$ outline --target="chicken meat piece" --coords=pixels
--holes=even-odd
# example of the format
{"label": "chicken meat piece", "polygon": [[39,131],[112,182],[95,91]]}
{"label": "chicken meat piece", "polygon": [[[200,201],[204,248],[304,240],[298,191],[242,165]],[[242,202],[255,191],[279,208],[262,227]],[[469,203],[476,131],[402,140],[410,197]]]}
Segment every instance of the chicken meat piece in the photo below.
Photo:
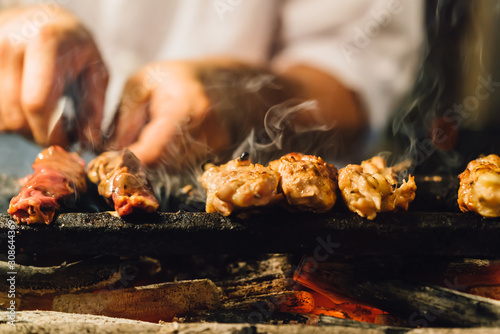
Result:
{"label": "chicken meat piece", "polygon": [[265,206],[280,198],[277,190],[280,177],[278,172],[258,164],[252,164],[247,154],[243,154],[239,159],[232,160],[227,163],[220,166],[211,166],[204,172],[201,178],[202,185],[207,191],[206,212],[218,212],[226,216],[237,210],[242,209]]}
{"label": "chicken meat piece", "polygon": [[464,212],[471,211],[476,212],[485,217],[500,217],[500,156],[492,154],[485,157],[481,157],[469,163],[465,171],[459,175],[460,183],[460,187],[458,193],[458,202],[460,209]]}
{"label": "chicken meat piece", "polygon": [[18,223],[25,223],[30,224],[41,223],[50,224],[56,212],[65,206],[69,206],[76,200],[78,196],[86,192],[87,188],[85,170],[85,162],[75,153],[70,153],[58,146],[50,146],[39,153],[32,166],[34,170],[34,174],[26,178],[26,181],[19,194],[12,199],[8,211]]}
{"label": "chicken meat piece", "polygon": [[297,153],[290,153],[276,160],[270,162],[270,168],[278,172],[281,176],[280,187],[284,194],[287,202],[293,207],[303,211],[308,211],[322,213],[330,211],[336,201],[337,177],[338,173],[336,168],[331,164],[327,163],[321,158],[316,156]]}
{"label": "chicken meat piece", "polygon": [[90,162],[88,168],[88,177],[90,181],[98,185],[98,193],[105,198],[110,205],[114,207],[119,216],[124,216],[136,211],[149,212],[153,212],[157,210],[159,205],[146,174],[145,168],[137,157],[128,148],[121,151],[112,151],[103,153]]}
{"label": "chicken meat piece", "polygon": [[414,177],[410,175],[408,181],[403,181],[403,183],[399,188],[392,168],[386,166],[386,161],[381,157],[374,157],[365,161],[358,165],[351,164],[339,170],[339,188],[346,204],[351,211],[356,213],[371,220],[375,218],[378,212],[382,212],[393,211],[397,209],[407,210],[409,203],[413,201],[415,197],[416,185],[414,181]]}

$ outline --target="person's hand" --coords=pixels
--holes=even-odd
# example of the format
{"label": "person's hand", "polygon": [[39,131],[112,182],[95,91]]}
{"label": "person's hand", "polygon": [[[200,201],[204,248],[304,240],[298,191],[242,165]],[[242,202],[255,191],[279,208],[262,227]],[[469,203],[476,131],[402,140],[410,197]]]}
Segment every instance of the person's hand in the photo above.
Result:
{"label": "person's hand", "polygon": [[232,140],[227,124],[215,110],[200,79],[200,73],[205,65],[199,62],[182,61],[172,62],[165,61],[149,64],[133,75],[125,85],[119,109],[114,122],[112,134],[105,147],[109,149],[119,149],[127,146],[145,165],[154,166],[161,164],[171,170],[177,170],[183,167],[210,152],[215,152],[226,149]]}
{"label": "person's hand", "polygon": [[67,137],[61,119],[51,127],[57,117],[54,112],[59,99],[62,95],[66,86],[78,81],[84,95],[80,97],[82,105],[78,107],[84,112],[78,117],[79,140],[98,143],[103,112],[104,96],[108,78],[108,74],[97,48],[90,34],[75,17],[60,7],[39,4],[31,7],[20,7],[0,12],[0,131],[16,132],[32,138],[40,145],[58,144],[63,145],[67,144]]}
{"label": "person's hand", "polygon": [[[110,151],[128,147],[145,164],[154,167],[161,165],[169,171],[178,171],[208,157],[223,160],[237,152],[231,152],[254,130],[255,140],[264,146],[276,141],[276,148],[282,145],[281,136],[286,136],[292,150],[302,149],[312,142],[297,135],[314,131],[326,132],[335,135],[342,131],[357,133],[365,124],[363,114],[352,92],[342,86],[336,79],[321,71],[305,66],[293,68],[286,76],[278,76],[264,69],[229,59],[219,58],[194,61],[168,61],[149,64],[133,75],[126,83],[119,108],[110,134],[104,147]],[[300,101],[316,101],[314,108],[296,104]],[[290,105],[281,103],[290,100]],[[298,142],[291,140],[296,135]]]}

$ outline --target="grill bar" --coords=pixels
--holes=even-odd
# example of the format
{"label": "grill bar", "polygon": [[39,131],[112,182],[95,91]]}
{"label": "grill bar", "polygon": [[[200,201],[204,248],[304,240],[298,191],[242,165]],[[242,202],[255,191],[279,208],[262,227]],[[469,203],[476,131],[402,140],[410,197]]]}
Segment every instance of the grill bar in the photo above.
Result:
{"label": "grill bar", "polygon": [[[350,213],[334,213],[321,215],[286,212],[275,210],[244,218],[224,217],[218,214],[184,212],[134,216],[124,220],[106,213],[68,213],[59,215],[51,225],[18,226],[15,241],[16,249],[29,253],[45,254],[60,253],[79,255],[146,255],[155,256],[173,254],[232,253],[281,253],[325,251],[330,253],[356,255],[398,255],[449,256],[483,258],[498,258],[500,254],[500,219],[485,219],[473,214],[451,213],[432,213],[412,212],[379,214],[373,222]],[[0,214],[0,232],[5,236],[12,219],[8,214]],[[7,239],[3,238],[0,242],[5,243]]]}

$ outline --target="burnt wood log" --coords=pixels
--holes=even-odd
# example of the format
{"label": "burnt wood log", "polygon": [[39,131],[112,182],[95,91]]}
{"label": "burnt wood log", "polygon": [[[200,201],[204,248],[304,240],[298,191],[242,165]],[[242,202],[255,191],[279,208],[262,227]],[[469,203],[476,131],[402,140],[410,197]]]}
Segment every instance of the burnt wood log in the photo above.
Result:
{"label": "burnt wood log", "polygon": [[101,315],[154,322],[163,321],[171,321],[174,317],[201,310],[211,310],[220,308],[220,298],[218,289],[212,281],[205,279],[195,280],[163,283],[109,291],[101,291],[97,293],[69,294],[57,296],[53,299],[52,310],[71,313]]}
{"label": "burnt wood log", "polygon": [[[291,213],[278,210],[272,210],[245,218],[233,217],[224,217],[216,213],[193,213],[187,212],[138,215],[124,219],[105,213],[74,213],[60,214],[51,225],[17,226],[15,239],[16,249],[27,253],[48,254],[58,253],[88,255],[142,255],[159,256],[168,254],[225,253],[303,253],[316,251],[322,257],[334,253],[373,255],[394,255],[454,256],[480,258],[494,258],[500,256],[500,218],[486,219],[474,214],[452,213],[427,213],[415,212],[379,214],[372,222],[352,213],[311,214],[303,213]],[[6,214],[0,214],[0,235],[5,235],[11,226],[12,218]],[[0,241],[3,245],[8,240],[4,237]]]}
{"label": "burnt wood log", "polygon": [[358,328],[368,330],[377,330],[387,334],[403,334],[407,333],[413,329],[409,328],[381,325],[363,322],[347,319],[338,318],[329,316],[319,315],[318,326],[339,326],[353,328]]}
{"label": "burnt wood log", "polygon": [[222,292],[222,302],[230,301],[239,302],[250,297],[268,294],[284,292],[293,290],[293,286],[296,284],[293,280],[293,269],[289,257],[281,254],[272,254],[267,259],[249,264],[248,262],[243,264],[242,268],[236,269],[237,276],[233,278],[224,280],[216,283]]}
{"label": "burnt wood log", "polygon": [[107,257],[97,256],[97,257],[59,266],[43,267],[28,266],[16,264],[13,270],[7,262],[0,261],[0,276],[7,278],[14,277],[14,282],[3,280],[0,284],[0,306],[4,307],[8,306],[10,302],[9,293],[12,289],[9,283],[14,283],[15,289],[15,299],[18,310],[32,310],[36,309],[45,310],[51,310],[54,297],[59,294],[81,291],[93,291],[110,286],[121,279],[120,261],[118,257]]}
{"label": "burnt wood log", "polygon": [[480,286],[500,286],[500,261],[496,260],[480,259],[419,256],[345,256],[334,254],[325,262],[315,261],[313,254],[303,256],[303,261],[310,261],[312,266],[317,264],[327,270],[331,269],[338,273],[342,272],[351,276],[373,280],[385,280],[396,279],[404,281],[414,281],[425,282],[463,292],[467,292],[470,288]]}
{"label": "burnt wood log", "polygon": [[[21,265],[17,264],[12,271],[7,262],[0,261],[0,276],[7,277],[9,272],[16,272],[16,291],[20,293],[30,292],[36,294],[57,293],[96,290],[112,284],[121,278],[120,267],[120,262],[118,257],[112,257],[98,256],[93,258],[58,266],[44,267],[40,267]],[[0,291],[7,291],[9,287],[8,281],[0,281]]]}
{"label": "burnt wood log", "polygon": [[[345,326],[330,326],[286,325],[274,325],[243,323],[164,323],[160,324],[101,316],[76,314],[46,311],[25,311],[17,313],[17,318],[13,326],[9,324],[9,312],[0,312],[0,332],[5,334],[58,333],[101,333],[124,334],[140,333],[149,334],[165,334],[194,333],[213,334],[228,333],[291,334],[373,334],[386,334],[391,332],[379,329],[354,328]],[[444,328],[422,328],[408,332],[413,334],[498,334],[500,329],[495,328],[454,329]]]}
{"label": "burnt wood log", "polygon": [[476,327],[480,326],[493,327],[500,327],[500,302],[494,300],[468,294],[437,286],[394,279],[376,279],[370,280],[370,276],[360,275],[353,264],[322,263],[313,266],[307,262],[301,268],[296,278],[301,284],[336,298],[342,298],[351,302],[366,305],[380,309],[407,319],[410,326],[419,326],[423,327],[443,325],[455,327]]}
{"label": "burnt wood log", "polygon": [[355,299],[369,301],[369,303],[389,312],[408,317],[409,324],[413,326],[430,326],[443,324],[455,327],[500,327],[500,302],[481,297],[471,295],[440,287],[394,280],[381,282],[367,282],[360,284],[351,293]]}
{"label": "burnt wood log", "polygon": [[[95,257],[57,266],[40,267],[16,264],[12,271],[7,262],[0,262],[0,276],[8,278],[15,277],[15,297],[17,310],[52,310],[52,302],[56,296],[64,294],[90,292],[104,290],[113,290],[135,285],[138,280],[146,279],[159,270],[157,261],[147,258],[123,259],[113,256],[97,256]],[[9,296],[12,289],[11,282],[6,280],[0,283],[0,307],[9,306],[10,300]]]}
{"label": "burnt wood log", "polygon": [[[253,327],[256,324],[276,325],[291,324],[295,324],[316,325],[319,317],[317,315],[292,313],[286,312],[280,312],[274,309],[269,309],[262,307],[260,307],[249,310],[227,309],[223,309],[211,311],[200,312],[183,318],[185,323],[211,323],[234,324],[252,324]],[[248,333],[257,333],[251,331]]]}
{"label": "burnt wood log", "polygon": [[273,293],[277,293],[292,290],[293,285],[295,284],[291,278],[275,278],[269,277],[269,278],[256,281],[230,282],[221,282],[217,283],[223,294],[222,298],[224,302],[239,302],[247,299],[251,297]]}
{"label": "burnt wood log", "polygon": [[310,313],[314,308],[314,299],[308,292],[302,291],[284,291],[282,292],[272,293],[250,296],[240,300],[226,300],[222,307],[228,310],[245,310],[250,311],[260,309],[258,308],[264,309],[271,313],[275,311],[279,312],[302,313]]}

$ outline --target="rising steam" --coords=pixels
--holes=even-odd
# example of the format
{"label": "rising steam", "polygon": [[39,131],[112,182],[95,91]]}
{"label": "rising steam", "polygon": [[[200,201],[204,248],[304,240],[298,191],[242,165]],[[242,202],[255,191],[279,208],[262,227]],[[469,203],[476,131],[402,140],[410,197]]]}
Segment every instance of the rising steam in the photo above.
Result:
{"label": "rising steam", "polygon": [[[477,78],[482,76],[487,77],[489,65],[486,46],[489,32],[477,11],[480,6],[485,6],[486,2],[450,1],[437,1],[428,3],[426,17],[427,35],[427,44],[424,49],[424,60],[412,92],[397,112],[391,127],[394,146],[393,164],[409,159],[413,162],[407,173],[413,173],[417,170],[424,173],[456,173],[457,167],[466,163],[464,155],[458,150],[460,130],[469,126],[477,117],[480,108],[468,108],[467,99],[475,98],[473,93],[481,83]],[[498,17],[499,7],[495,5],[496,11],[485,14]]]}
{"label": "rising steam", "polygon": [[[326,159],[338,157],[342,143],[338,140],[339,136],[332,128],[324,125],[306,126],[294,121],[301,113],[309,113],[317,108],[317,101],[307,101],[289,100],[271,107],[265,114],[263,127],[250,129],[248,135],[231,150],[230,155],[218,155],[211,151],[206,142],[196,141],[186,132],[179,129],[179,139],[184,147],[195,147],[200,152],[204,152],[210,161],[217,163],[224,163],[228,160],[237,158],[244,152],[249,152],[252,162],[267,165],[269,161],[276,159],[287,153],[296,152],[319,155]],[[205,191],[198,180],[203,172],[203,166],[206,160],[202,161],[193,156],[189,161],[183,160],[182,173],[172,173],[166,164],[152,171],[156,194],[162,194],[160,204],[162,209],[174,210],[177,208],[188,211],[204,211]]]}

